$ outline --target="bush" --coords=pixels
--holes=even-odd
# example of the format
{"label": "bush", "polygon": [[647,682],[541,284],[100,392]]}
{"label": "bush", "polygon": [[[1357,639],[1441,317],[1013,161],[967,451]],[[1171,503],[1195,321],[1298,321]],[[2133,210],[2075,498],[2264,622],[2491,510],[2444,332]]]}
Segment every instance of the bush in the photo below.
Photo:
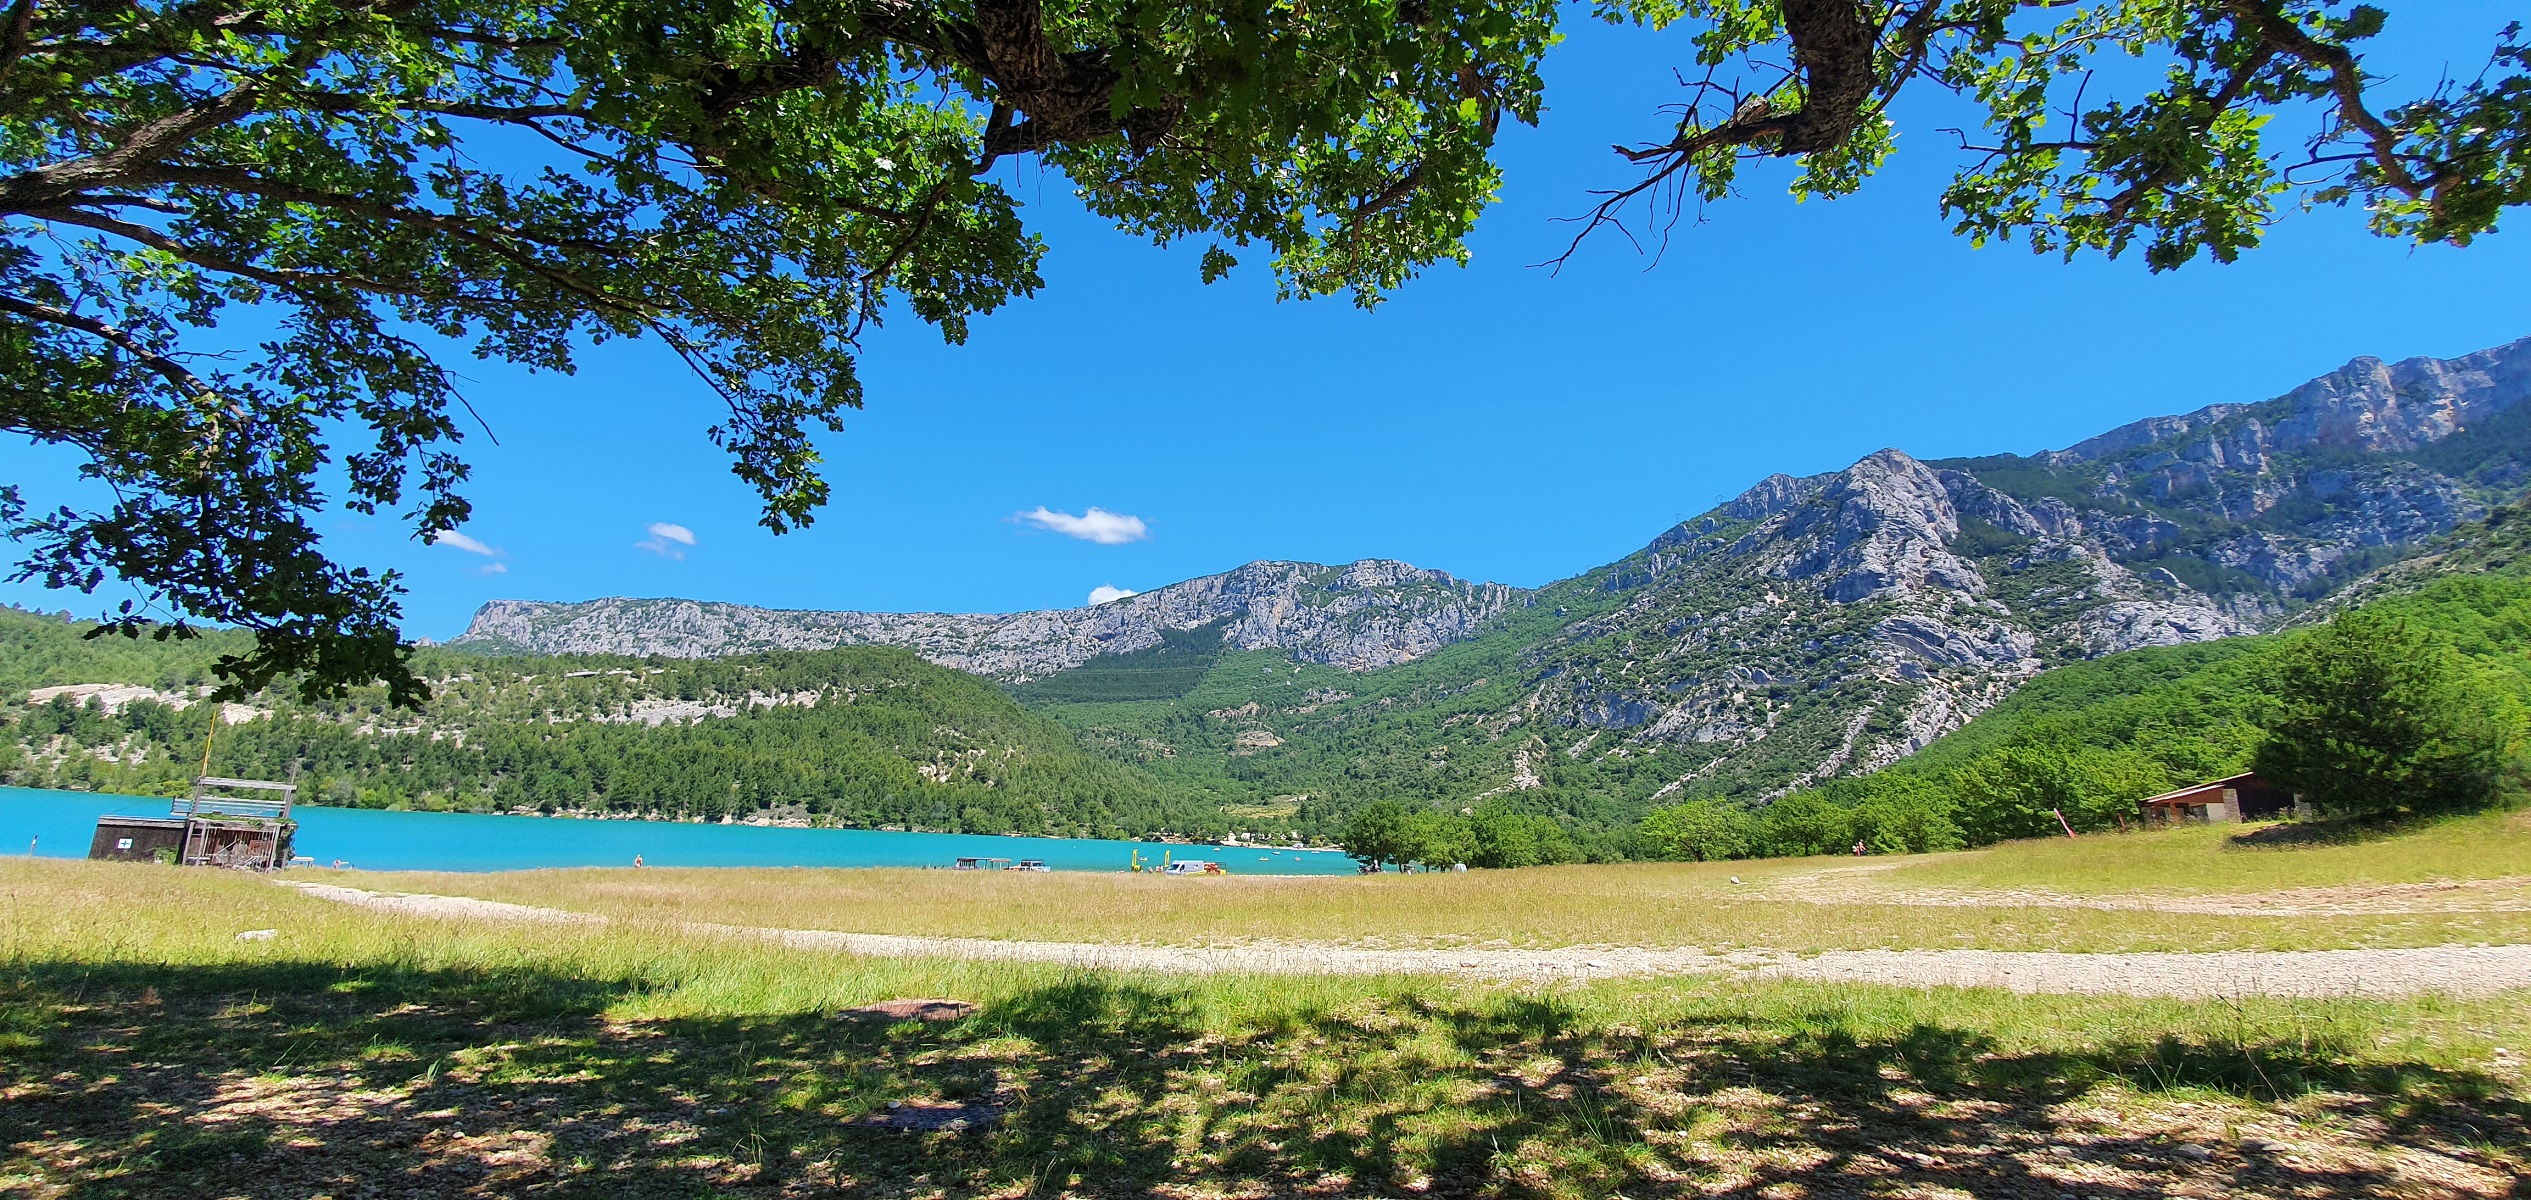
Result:
{"label": "bush", "polygon": [[1566,829],[1554,818],[1525,812],[1511,802],[1495,798],[1466,816],[1411,806],[1392,800],[1377,801],[1357,811],[1345,826],[1342,840],[1348,855],[1370,867],[1419,863],[1438,869],[1460,864],[1491,868],[1512,868],[1579,861],[1583,854]]}
{"label": "bush", "polygon": [[1964,848],[1967,843],[1954,818],[1955,804],[1948,790],[1926,777],[1887,773],[1854,781],[1856,792],[1851,820],[1853,835],[1876,853],[1923,853]]}
{"label": "bush", "polygon": [[1471,865],[1488,868],[1512,868],[1573,862],[1582,855],[1562,826],[1552,818],[1523,812],[1510,803],[1497,797],[1478,806],[1468,820],[1469,856],[1464,860]]}
{"label": "bush", "polygon": [[1951,789],[1957,798],[1960,830],[1974,845],[2061,833],[2059,817],[2076,829],[2091,830],[2110,827],[2132,809],[2133,801],[2168,790],[2173,782],[2163,765],[2151,757],[2130,749],[2108,749],[2044,737],[2007,745],[1951,773]]}
{"label": "bush", "polygon": [[1644,818],[1639,829],[1642,841],[1661,857],[1677,860],[1716,861],[1747,856],[1750,848],[1753,821],[1745,811],[1721,801],[1707,798],[1653,811]]}
{"label": "bush", "polygon": [[1852,812],[1819,789],[1792,793],[1767,805],[1757,813],[1757,834],[1753,851],[1760,857],[1788,857],[1846,853],[1854,842]]}
{"label": "bush", "polygon": [[2270,672],[2271,705],[2252,768],[2270,782],[2333,815],[2449,811],[2482,805],[2493,797],[2500,773],[2510,757],[2520,719],[2513,703],[2483,685],[2446,644],[2403,620],[2357,611],[2342,612],[2330,625],[2296,639],[2279,654]]}

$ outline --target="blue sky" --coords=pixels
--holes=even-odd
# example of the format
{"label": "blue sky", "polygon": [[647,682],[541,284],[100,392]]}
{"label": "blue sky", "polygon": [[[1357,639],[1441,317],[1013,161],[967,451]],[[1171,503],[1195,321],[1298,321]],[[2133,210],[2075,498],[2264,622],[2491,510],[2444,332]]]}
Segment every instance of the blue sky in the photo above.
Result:
{"label": "blue sky", "polygon": [[[1657,136],[1683,40],[1574,22],[1551,60],[1544,127],[1505,130],[1506,191],[1478,228],[1471,267],[1436,269],[1369,314],[1336,300],[1279,305],[1261,269],[1202,286],[1192,249],[1159,251],[1077,211],[1061,178],[1022,167],[1026,216],[1051,242],[1046,291],[979,322],[963,348],[906,318],[870,337],[863,362],[870,407],[822,443],[836,500],[810,530],[776,538],[756,526],[752,497],[703,438],[716,402],[656,345],[616,344],[587,353],[576,377],[532,376],[467,361],[471,399],[501,441],[470,440],[477,517],[462,532],[492,554],[415,543],[393,523],[342,515],[325,526],[337,557],[405,571],[410,634],[449,638],[484,599],[679,596],[786,607],[982,611],[1078,605],[1098,586],[1145,589],[1257,559],[1397,558],[1471,577],[1533,586],[1615,558],[1772,471],[1829,471],[1887,445],[1927,457],[2055,448],[2140,416],[2273,396],[2354,356],[2454,355],[2531,334],[2531,242],[2515,231],[2461,250],[2384,243],[2334,208],[2290,219],[2243,262],[2150,276],[2139,261],[2063,260],[1954,239],[1934,203],[1953,161],[1939,111],[1907,112],[1896,162],[1858,198],[1795,205],[1767,172],[1676,235],[1657,267],[1617,238],[1599,238],[1560,274],[1532,267],[1562,247],[1589,188],[1624,178],[1607,145]],[[2386,65],[2422,80],[2452,56],[2467,75],[2515,4],[2401,4]],[[0,446],[0,475],[58,496],[67,458]],[[111,584],[89,599],[0,584],[0,600],[94,612],[121,597]],[[1038,527],[1024,513],[1086,514],[1093,507],[1115,516],[1101,541]]]}

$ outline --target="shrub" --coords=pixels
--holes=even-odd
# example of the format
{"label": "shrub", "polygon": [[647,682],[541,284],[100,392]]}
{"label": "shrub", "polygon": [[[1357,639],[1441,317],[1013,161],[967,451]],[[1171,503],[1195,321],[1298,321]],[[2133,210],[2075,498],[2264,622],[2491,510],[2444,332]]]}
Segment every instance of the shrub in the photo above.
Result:
{"label": "shrub", "polygon": [[1972,761],[1951,774],[1951,787],[1958,800],[1958,826],[1970,843],[1981,844],[2008,839],[2047,836],[2060,832],[2059,817],[2078,830],[2111,827],[2139,799],[2167,790],[2172,784],[2166,769],[2151,757],[2130,749],[2106,749],[2043,736],[2005,746]]}
{"label": "shrub", "polygon": [[1642,841],[1661,857],[1680,860],[1715,861],[1746,856],[1750,849],[1752,819],[1742,810],[1719,800],[1703,799],[1653,811],[1644,818],[1639,829]]}
{"label": "shrub", "polygon": [[1498,797],[1479,805],[1468,820],[1470,865],[1489,868],[1512,868],[1577,861],[1581,853],[1561,825],[1549,817],[1526,813]]}
{"label": "shrub", "polygon": [[1946,788],[1926,777],[1887,773],[1858,780],[1851,821],[1853,835],[1877,853],[1924,853],[1965,848],[1966,841],[1954,818],[1955,803]]}

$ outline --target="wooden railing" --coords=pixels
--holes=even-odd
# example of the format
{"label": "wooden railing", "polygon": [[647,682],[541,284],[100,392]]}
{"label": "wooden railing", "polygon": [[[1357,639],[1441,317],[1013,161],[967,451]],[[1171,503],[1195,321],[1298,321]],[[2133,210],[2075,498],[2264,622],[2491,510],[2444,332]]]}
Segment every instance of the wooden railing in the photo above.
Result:
{"label": "wooden railing", "polygon": [[[225,816],[288,820],[295,800],[296,784],[205,776],[197,779],[188,798],[176,801],[170,815],[190,818],[200,816]],[[239,790],[270,793],[278,793],[278,797],[220,795],[214,793]]]}

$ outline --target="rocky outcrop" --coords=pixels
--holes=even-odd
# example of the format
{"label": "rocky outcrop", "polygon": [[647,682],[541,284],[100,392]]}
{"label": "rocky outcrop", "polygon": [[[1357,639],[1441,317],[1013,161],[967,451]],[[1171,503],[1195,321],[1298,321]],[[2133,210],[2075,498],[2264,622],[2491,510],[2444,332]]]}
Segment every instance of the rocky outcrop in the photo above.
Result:
{"label": "rocky outcrop", "polygon": [[2413,358],[2394,363],[2363,356],[2264,405],[2217,404],[2180,416],[2146,418],[2043,457],[2057,464],[2110,461],[2151,446],[2169,455],[2227,470],[2260,470],[2268,455],[2331,448],[2374,454],[2411,450],[2457,433],[2531,396],[2531,337],[2453,359]]}
{"label": "rocky outcrop", "polygon": [[1008,614],[889,613],[779,610],[698,601],[611,598],[575,604],[499,600],[483,606],[455,647],[540,653],[592,653],[692,658],[775,650],[812,650],[871,644],[903,647],[939,664],[1007,680],[1021,680],[1076,666],[1099,654],[1142,650],[1158,644],[1163,629],[1185,630],[1223,621],[1225,641],[1240,649],[1279,649],[1299,660],[1359,671],[1401,664],[1473,635],[1526,594],[1505,585],[1459,581],[1444,573],[1381,560],[1365,560],[1341,567],[1263,561],[1095,606]]}
{"label": "rocky outcrop", "polygon": [[1936,472],[1894,448],[1874,454],[1841,473],[1771,532],[1773,539],[1808,550],[1782,570],[1787,579],[1823,579],[1828,598],[1849,603],[1876,596],[1909,594],[1928,588],[1945,588],[1975,594],[1984,592],[1984,582],[1975,569],[1946,550],[1959,529],[1956,511]]}
{"label": "rocky outcrop", "polygon": [[[2247,633],[2253,626],[2212,597],[2136,576],[2104,550],[2097,527],[2060,502],[2028,504],[1961,471],[1936,469],[1898,450],[1883,450],[1842,471],[1800,480],[1777,476],[1708,514],[1667,531],[1635,556],[1581,577],[1624,599],[1613,611],[1580,621],[1532,654],[1541,683],[1528,702],[1527,718],[1626,734],[1593,742],[1589,753],[1611,757],[1669,746],[1704,747],[1695,775],[1710,782],[1780,789],[1792,764],[1802,778],[1885,765],[1964,723],[2055,660]],[[1964,517],[2023,542],[1964,548]]]}
{"label": "rocky outcrop", "polygon": [[1771,476],[1715,510],[1666,531],[1633,557],[1579,577],[1616,603],[1532,652],[1540,683],[1526,704],[1537,719],[1627,735],[1593,740],[1587,752],[1607,759],[1674,745],[1700,748],[1694,770],[1664,784],[1665,793],[1697,781],[1753,792],[1893,761],[1971,718],[2051,663],[2144,647],[2182,644],[2250,633],[2406,548],[2478,515],[2530,475],[2497,437],[2488,452],[2432,449],[2498,420],[2531,393],[2531,339],[2456,359],[2356,360],[2279,398],[2138,421],[2055,453],[1928,464],[1888,449],[1826,476]]}
{"label": "rocky outcrop", "polygon": [[2394,363],[2363,357],[2268,402],[2209,406],[2188,414],[2141,421],[2011,467],[2024,488],[2039,476],[2052,504],[2074,497],[2065,515],[2088,526],[2097,544],[2118,561],[2138,566],[2175,555],[2214,567],[2228,592],[2265,589],[2271,599],[2297,601],[2323,596],[2413,543],[2485,515],[2488,502],[2520,490],[2531,474],[2511,449],[2521,435],[2504,431],[2531,390],[2531,338],[2454,359],[2417,358]]}
{"label": "rocky outcrop", "polygon": [[2277,398],[2139,421],[2050,454],[1926,462],[1891,448],[1824,475],[1770,475],[1726,503],[1661,533],[1635,554],[1531,593],[1375,559],[1338,567],[1266,561],[1089,608],[1010,614],[783,612],[680,600],[486,605],[461,645],[684,656],[875,643],[908,647],[934,661],[1015,682],[1160,643],[1162,631],[1217,626],[1228,645],[1356,671],[1379,671],[1506,628],[1505,613],[1532,604],[1558,618],[1543,636],[1532,622],[1474,677],[1361,688],[1277,706],[1246,705],[1227,751],[1256,758],[1311,750],[1308,729],[1322,723],[1349,757],[1361,752],[1362,706],[1450,705],[1451,713],[1393,736],[1437,739],[1412,753],[1450,771],[1499,751],[1500,771],[1469,796],[1553,790],[1546,775],[1570,769],[1623,783],[1631,799],[1712,787],[1749,797],[1888,764],[1961,725],[2052,664],[2137,648],[2201,642],[2272,627],[2314,599],[2522,490],[2531,473],[2515,454],[2514,410],[2531,391],[2531,339],[2454,360],[2357,361]]}

